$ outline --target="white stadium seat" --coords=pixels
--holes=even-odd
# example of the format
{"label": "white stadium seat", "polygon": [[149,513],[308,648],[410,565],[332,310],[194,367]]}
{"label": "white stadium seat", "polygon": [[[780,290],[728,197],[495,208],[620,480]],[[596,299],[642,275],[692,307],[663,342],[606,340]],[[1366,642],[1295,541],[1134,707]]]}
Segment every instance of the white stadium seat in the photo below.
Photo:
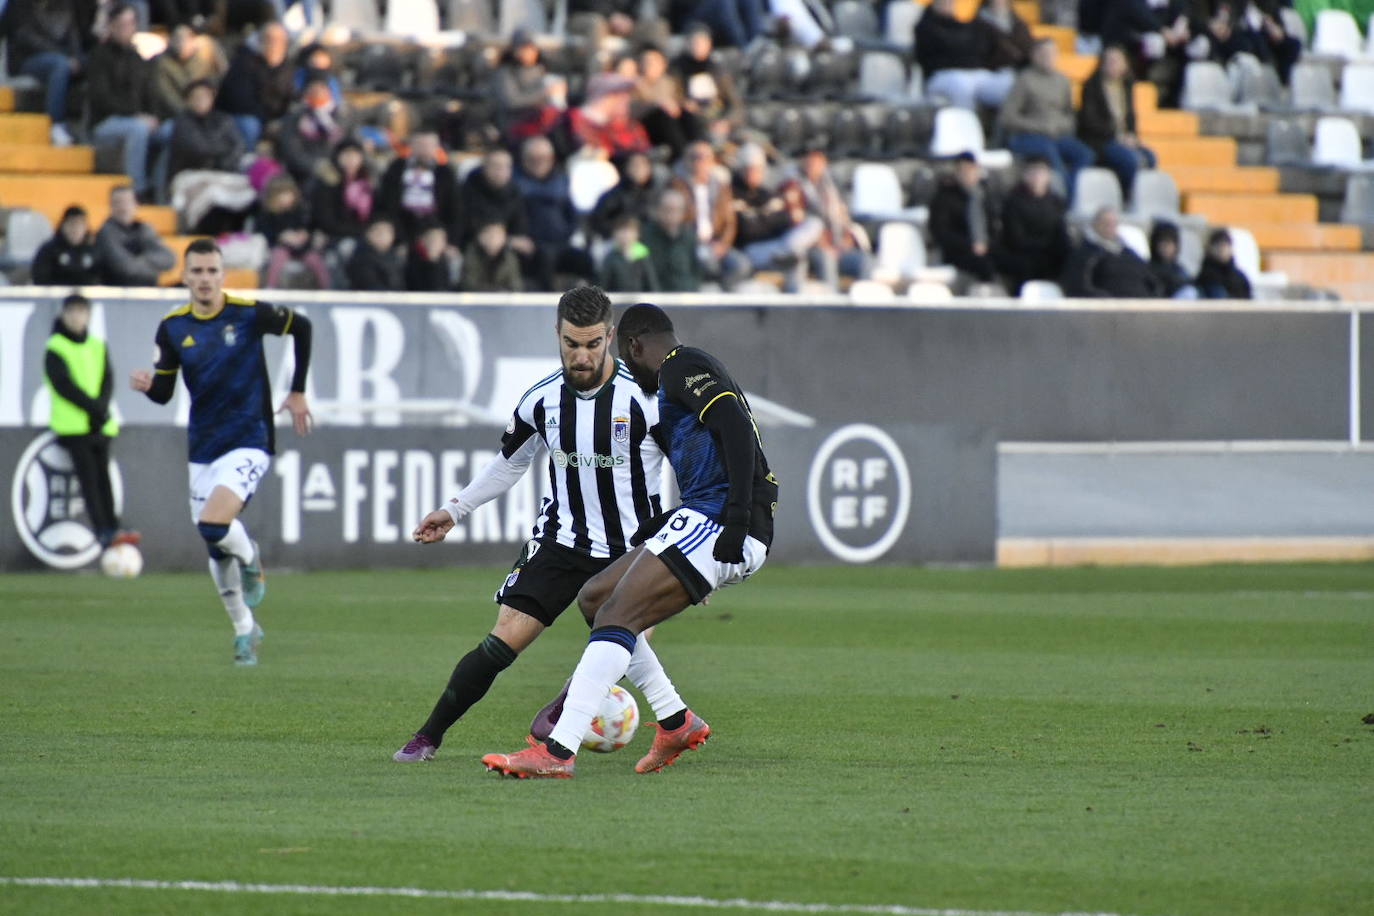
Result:
{"label": "white stadium seat", "polygon": [[1330,69],[1321,63],[1309,62],[1300,62],[1293,68],[1290,78],[1291,106],[1299,110],[1332,110],[1336,105],[1337,95]]}
{"label": "white stadium seat", "polygon": [[906,49],[912,48],[914,43],[914,30],[925,8],[912,0],[893,0],[885,6],[885,39],[889,44]]}
{"label": "white stadium seat", "polygon": [[1059,300],[1065,297],[1062,289],[1056,282],[1045,280],[1031,280],[1023,283],[1019,295],[1020,300],[1027,302],[1042,302]]}
{"label": "white stadium seat", "polygon": [[1097,167],[1091,167],[1079,170],[1076,177],[1075,198],[1071,213],[1076,217],[1092,218],[1102,207],[1109,206],[1121,211],[1122,207],[1122,194],[1120,184],[1114,172],[1109,169]]}
{"label": "white stadium seat", "polygon": [[1180,192],[1174,179],[1167,172],[1157,169],[1143,169],[1137,172],[1133,186],[1132,196],[1133,204],[1132,215],[1137,218],[1150,219],[1161,218],[1177,222],[1180,211]]}
{"label": "white stadium seat", "polygon": [[995,168],[1008,167],[1014,162],[1009,150],[987,150],[985,137],[981,122],[973,111],[951,106],[947,106],[937,110],[931,143],[931,155],[938,157],[950,157],[965,152],[972,152],[983,165]]}
{"label": "white stadium seat", "polygon": [[1193,111],[1226,110],[1233,107],[1233,85],[1225,70],[1220,64],[1210,61],[1195,61],[1189,63],[1185,71],[1181,108]]}
{"label": "white stadium seat", "polygon": [[1347,118],[1335,116],[1325,116],[1318,119],[1316,126],[1313,153],[1313,162],[1317,165],[1345,168],[1359,168],[1363,161],[1362,145],[1358,130],[1353,121]]}
{"label": "white stadium seat", "polygon": [[1347,63],[1342,70],[1339,106],[1343,111],[1355,111],[1368,114],[1374,113],[1374,63]]}
{"label": "white stadium seat", "polygon": [[420,37],[432,35],[440,30],[437,6],[435,0],[389,0],[385,23],[385,33],[397,36],[411,36]]}
{"label": "white stadium seat", "polygon": [[1316,54],[1347,58],[1357,57],[1361,54],[1364,43],[1357,23],[1352,14],[1345,10],[1325,9],[1317,12],[1311,51]]}
{"label": "white stadium seat", "polygon": [[904,62],[895,54],[878,51],[865,52],[860,61],[859,74],[859,93],[864,97],[890,102],[898,102],[905,101],[908,87],[908,80]]}
{"label": "white stadium seat", "polygon": [[849,297],[853,302],[861,304],[881,304],[895,302],[896,294],[892,287],[880,282],[871,280],[856,280],[849,288]]}

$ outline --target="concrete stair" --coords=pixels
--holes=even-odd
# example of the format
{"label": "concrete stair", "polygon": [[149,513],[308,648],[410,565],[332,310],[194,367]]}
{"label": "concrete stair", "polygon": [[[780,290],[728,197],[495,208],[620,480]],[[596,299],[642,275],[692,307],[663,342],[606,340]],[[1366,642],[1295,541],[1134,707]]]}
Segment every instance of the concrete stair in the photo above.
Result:
{"label": "concrete stair", "polygon": [[48,173],[67,173],[88,174],[94,171],[95,159],[94,148],[86,146],[55,147],[45,144],[6,144],[0,144],[0,172],[41,174]]}
{"label": "concrete stair", "polygon": [[1198,192],[1260,194],[1274,194],[1280,190],[1280,174],[1278,169],[1267,167],[1205,166],[1175,166],[1168,170],[1182,193]]}
{"label": "concrete stair", "polygon": [[1246,225],[1251,222],[1264,223],[1318,224],[1318,202],[1315,195],[1292,194],[1264,194],[1191,192],[1183,196],[1183,213],[1203,215],[1214,223]]}
{"label": "concrete stair", "polygon": [[1322,252],[1273,251],[1265,254],[1266,269],[1286,272],[1291,282],[1308,284],[1315,287],[1333,290],[1345,299],[1369,301],[1374,299],[1374,253],[1348,252],[1336,253]]}

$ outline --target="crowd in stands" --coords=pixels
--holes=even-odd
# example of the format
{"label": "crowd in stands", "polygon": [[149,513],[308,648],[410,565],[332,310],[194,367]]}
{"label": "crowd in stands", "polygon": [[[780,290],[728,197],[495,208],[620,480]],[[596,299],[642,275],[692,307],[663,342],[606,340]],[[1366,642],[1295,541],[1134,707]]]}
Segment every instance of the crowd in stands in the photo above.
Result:
{"label": "crowd in stands", "polygon": [[[80,0],[9,0],[3,21],[10,71],[39,79],[55,146],[75,140],[118,147],[129,185],[112,194],[110,219],[92,236],[84,211],[73,206],[31,266],[35,283],[149,285],[176,259],[136,214],[137,203],[171,202],[187,233],[252,233],[266,244],[244,246],[264,285],[421,292],[557,290],[571,280],[597,281],[612,291],[695,291],[710,283],[729,291],[757,274],[775,277],[784,291],[829,288],[870,274],[873,230],[851,214],[823,141],[805,142],[788,157],[747,120],[742,61],[776,47],[803,51],[837,44],[823,3],[732,0],[660,3],[661,19],[642,19],[637,1],[570,0],[568,39],[557,49],[517,30],[458,104],[412,104],[410,128],[400,133],[393,110],[359,110],[345,92],[335,48],[292,38],[269,3],[230,2],[228,19],[212,19],[215,3],[155,0],[151,7]],[[1276,0],[1079,0],[1079,32],[1100,45],[1100,63],[1076,102],[1051,40],[1036,40],[1008,0],[987,0],[971,22],[954,16],[955,0],[932,0],[914,29],[911,54],[924,75],[925,97],[976,110],[1020,163],[1012,187],[1001,192],[971,152],[949,162],[929,207],[929,239],[965,284],[996,284],[1013,294],[1031,279],[1055,280],[1072,296],[1248,296],[1223,230],[1210,240],[1202,273],[1189,278],[1178,264],[1178,227],[1153,225],[1148,263],[1119,239],[1116,211],[1104,210],[1080,227],[1069,216],[1078,172],[1094,164],[1113,170],[1128,202],[1137,170],[1154,167],[1155,157],[1136,135],[1133,80],[1154,79],[1168,102],[1176,99],[1185,61],[1253,53],[1286,79],[1302,46],[1279,23]],[[591,163],[609,164],[600,198],[577,206],[575,179]],[[134,38],[149,22],[167,36],[165,49],[146,61]]]}

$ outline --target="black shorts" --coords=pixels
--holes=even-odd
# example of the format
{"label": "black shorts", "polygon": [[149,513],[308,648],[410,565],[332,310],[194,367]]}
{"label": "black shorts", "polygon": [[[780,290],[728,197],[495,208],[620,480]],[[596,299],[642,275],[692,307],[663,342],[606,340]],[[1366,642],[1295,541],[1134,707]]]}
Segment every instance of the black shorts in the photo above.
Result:
{"label": "black shorts", "polygon": [[612,563],[612,558],[594,558],[555,543],[532,540],[527,543],[502,586],[495,595],[495,601],[525,613],[549,627],[572,602],[585,583]]}

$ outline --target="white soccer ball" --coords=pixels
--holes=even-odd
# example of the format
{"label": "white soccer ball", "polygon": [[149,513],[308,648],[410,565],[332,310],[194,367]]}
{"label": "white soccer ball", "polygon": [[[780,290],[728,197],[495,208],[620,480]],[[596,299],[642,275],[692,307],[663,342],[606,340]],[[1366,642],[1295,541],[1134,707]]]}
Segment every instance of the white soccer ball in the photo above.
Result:
{"label": "white soccer ball", "polygon": [[125,543],[115,545],[105,550],[101,556],[101,570],[108,576],[115,578],[133,578],[139,575],[143,567],[143,559],[140,551],[132,544]]}
{"label": "white soccer ball", "polygon": [[624,747],[632,740],[639,723],[639,709],[633,696],[626,689],[613,684],[583,739],[583,748],[600,753],[608,753]]}

